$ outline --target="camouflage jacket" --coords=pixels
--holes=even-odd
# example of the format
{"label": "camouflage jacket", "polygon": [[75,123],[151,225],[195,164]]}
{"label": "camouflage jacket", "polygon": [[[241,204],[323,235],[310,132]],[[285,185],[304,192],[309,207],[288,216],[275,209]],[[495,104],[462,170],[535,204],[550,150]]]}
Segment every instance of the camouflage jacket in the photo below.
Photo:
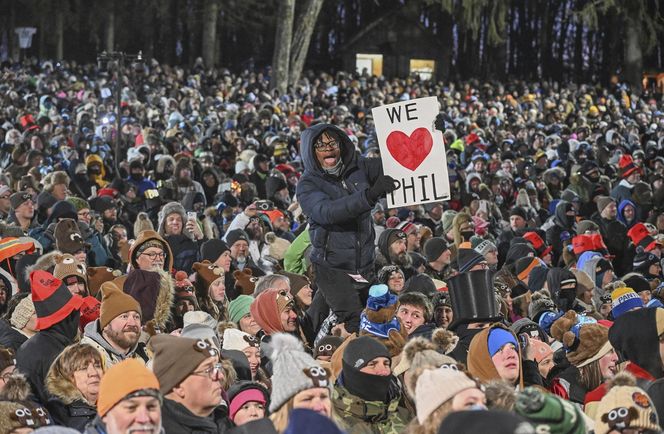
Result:
{"label": "camouflage jacket", "polygon": [[399,405],[399,395],[387,403],[376,401],[366,401],[352,394],[347,389],[336,384],[333,390],[332,402],[339,418],[341,419],[348,434],[398,434],[403,433],[411,418],[409,411]]}

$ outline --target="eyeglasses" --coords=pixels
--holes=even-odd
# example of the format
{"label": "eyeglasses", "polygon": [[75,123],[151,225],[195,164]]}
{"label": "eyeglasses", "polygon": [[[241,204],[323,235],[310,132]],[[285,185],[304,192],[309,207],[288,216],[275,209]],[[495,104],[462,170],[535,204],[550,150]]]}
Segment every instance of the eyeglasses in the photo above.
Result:
{"label": "eyeglasses", "polygon": [[77,215],[82,217],[86,217],[91,215],[89,211],[87,212],[78,212]]}
{"label": "eyeglasses", "polygon": [[320,139],[314,143],[314,148],[316,150],[322,151],[335,150],[339,148],[339,142],[338,142],[334,139],[331,140],[327,142],[325,142]]}
{"label": "eyeglasses", "polygon": [[213,380],[217,380],[222,369],[222,364],[220,363],[215,363],[215,364],[208,368],[204,370],[200,371],[195,371],[191,373],[191,375],[204,376],[209,378]]}
{"label": "eyeglasses", "polygon": [[146,252],[141,254],[146,256],[151,260],[160,259],[164,259],[165,257],[165,253],[163,252]]}

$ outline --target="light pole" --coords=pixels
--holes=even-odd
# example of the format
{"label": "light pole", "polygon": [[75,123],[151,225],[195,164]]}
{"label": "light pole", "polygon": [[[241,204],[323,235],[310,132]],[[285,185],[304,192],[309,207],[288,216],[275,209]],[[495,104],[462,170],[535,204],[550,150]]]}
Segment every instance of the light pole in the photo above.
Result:
{"label": "light pole", "polygon": [[104,69],[115,73],[116,81],[115,91],[116,107],[116,132],[115,141],[114,164],[115,177],[120,178],[119,165],[119,160],[121,145],[121,108],[122,78],[124,75],[126,61],[131,61],[134,68],[137,71],[142,68],[144,69],[142,55],[142,51],[134,55],[127,54],[123,52],[112,51],[110,52],[104,51],[98,55],[97,60],[99,69]]}

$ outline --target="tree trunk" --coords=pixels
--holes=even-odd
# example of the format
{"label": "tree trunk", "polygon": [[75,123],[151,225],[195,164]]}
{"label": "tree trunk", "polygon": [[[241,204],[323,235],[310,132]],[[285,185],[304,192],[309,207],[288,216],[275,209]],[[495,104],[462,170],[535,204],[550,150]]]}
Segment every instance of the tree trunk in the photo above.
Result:
{"label": "tree trunk", "polygon": [[219,14],[219,4],[217,0],[205,0],[202,30],[202,55],[205,66],[209,68],[216,65],[215,47],[217,28],[217,22]]}
{"label": "tree trunk", "polygon": [[295,0],[279,0],[279,4],[276,18],[277,25],[275,37],[275,44],[272,65],[272,71],[271,88],[277,89],[280,95],[286,93],[288,85],[290,54],[294,13]]}
{"label": "tree trunk", "polygon": [[640,95],[642,89],[641,77],[643,68],[643,56],[639,38],[639,22],[630,17],[625,17],[625,23],[625,79],[631,86],[633,91]]}
{"label": "tree trunk", "polygon": [[304,67],[311,39],[316,22],[324,0],[308,0],[304,11],[299,21],[292,40],[288,83],[292,85],[298,81]]}
{"label": "tree trunk", "polygon": [[115,7],[114,2],[111,2],[108,7],[105,32],[105,43],[104,47],[107,52],[111,52],[115,50]]}
{"label": "tree trunk", "polygon": [[55,16],[55,30],[54,34],[55,44],[55,60],[62,60],[64,57],[64,7],[56,7]]}

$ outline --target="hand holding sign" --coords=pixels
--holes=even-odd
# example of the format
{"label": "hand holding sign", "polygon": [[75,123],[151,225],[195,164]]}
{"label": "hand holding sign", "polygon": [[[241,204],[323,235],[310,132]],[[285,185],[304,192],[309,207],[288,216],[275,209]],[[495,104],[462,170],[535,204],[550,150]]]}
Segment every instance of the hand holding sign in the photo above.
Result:
{"label": "hand holding sign", "polygon": [[367,198],[373,203],[377,201],[381,197],[385,194],[393,192],[397,188],[396,182],[392,177],[387,175],[383,175],[377,179],[373,186],[370,187],[367,191]]}
{"label": "hand holding sign", "polygon": [[439,111],[437,97],[428,97],[379,107],[372,109],[385,174],[394,178],[397,185],[393,192],[387,191],[388,206],[392,208],[446,200],[450,198],[445,150],[441,131],[435,128],[435,121]]}

